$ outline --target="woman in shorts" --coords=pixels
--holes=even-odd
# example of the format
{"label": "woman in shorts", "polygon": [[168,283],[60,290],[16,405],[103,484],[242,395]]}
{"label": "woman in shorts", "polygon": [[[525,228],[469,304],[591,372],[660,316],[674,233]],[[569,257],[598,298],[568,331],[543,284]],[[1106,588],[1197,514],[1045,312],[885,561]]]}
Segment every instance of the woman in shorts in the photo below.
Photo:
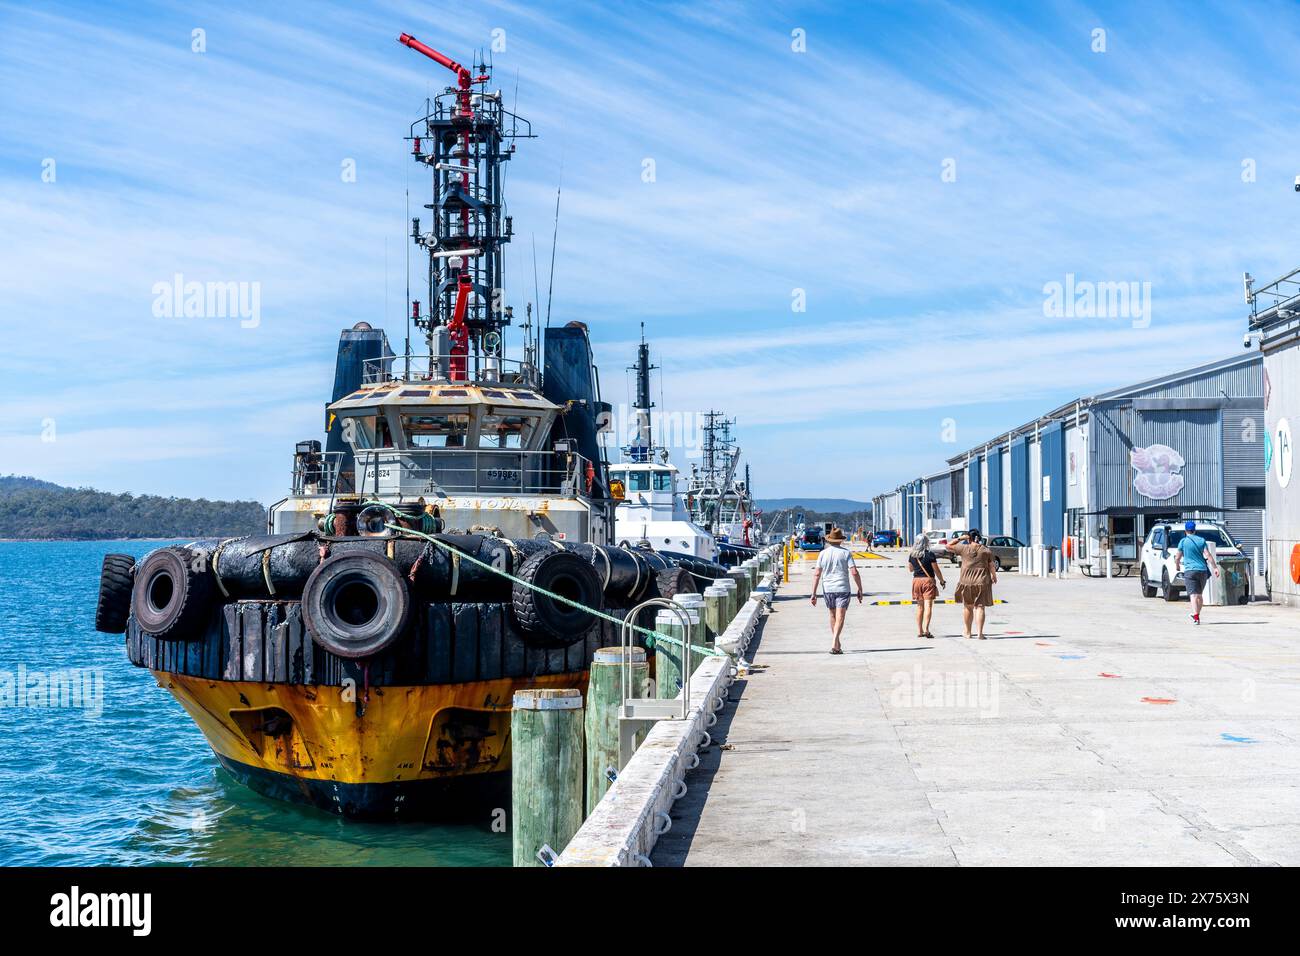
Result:
{"label": "woman in shorts", "polygon": [[913,548],[909,554],[908,563],[913,575],[912,586],[912,600],[916,606],[916,620],[919,638],[933,639],[934,635],[929,631],[934,602],[938,598],[939,588],[946,586],[937,558],[929,546],[929,539],[923,534],[918,534],[915,539]]}
{"label": "woman in shorts", "polygon": [[984,640],[985,608],[994,604],[992,587],[997,581],[995,558],[991,550],[984,545],[982,536],[978,529],[971,529],[967,535],[969,543],[950,545],[950,551],[961,560],[960,578],[953,597],[963,604],[963,631],[966,638],[972,638],[972,623],[977,631],[979,639]]}

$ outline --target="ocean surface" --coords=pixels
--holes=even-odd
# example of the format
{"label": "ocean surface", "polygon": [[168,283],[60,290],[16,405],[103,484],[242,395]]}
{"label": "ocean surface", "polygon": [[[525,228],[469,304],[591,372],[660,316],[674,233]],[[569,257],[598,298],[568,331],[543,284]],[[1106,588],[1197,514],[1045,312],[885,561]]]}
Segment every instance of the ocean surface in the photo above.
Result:
{"label": "ocean surface", "polygon": [[487,825],[351,824],[322,812],[263,798],[236,783],[217,763],[200,732],[170,694],[157,686],[149,672],[128,663],[122,636],[97,633],[93,624],[102,555],[113,551],[141,557],[165,542],[0,543],[0,696],[23,675],[31,688],[35,672],[91,668],[102,674],[102,709],[0,705],[0,865],[332,865],[491,866],[511,864],[510,834],[493,833]]}

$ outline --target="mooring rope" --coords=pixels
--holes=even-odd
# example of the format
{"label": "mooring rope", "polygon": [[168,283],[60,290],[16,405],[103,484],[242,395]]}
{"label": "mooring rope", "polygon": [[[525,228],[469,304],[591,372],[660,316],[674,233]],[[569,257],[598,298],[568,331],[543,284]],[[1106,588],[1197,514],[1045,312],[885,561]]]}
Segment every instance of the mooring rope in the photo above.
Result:
{"label": "mooring rope", "polygon": [[[585,611],[599,618],[624,627],[626,622],[622,619],[587,606],[529,582],[474,557],[430,535],[396,525],[385,523],[386,527],[399,534],[415,536],[437,545],[450,553],[453,562],[466,561],[506,578],[515,583],[577,609]],[[723,657],[729,656],[724,652],[711,647],[686,643],[680,639],[630,623],[631,629],[646,636],[648,648],[653,649],[655,641],[687,648],[702,654]]]}

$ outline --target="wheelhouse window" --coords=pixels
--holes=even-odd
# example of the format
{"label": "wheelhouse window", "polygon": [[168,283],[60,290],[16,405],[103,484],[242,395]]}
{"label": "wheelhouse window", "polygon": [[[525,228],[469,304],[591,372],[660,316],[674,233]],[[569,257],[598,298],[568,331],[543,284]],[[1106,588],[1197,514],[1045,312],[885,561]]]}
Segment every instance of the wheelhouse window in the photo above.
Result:
{"label": "wheelhouse window", "polygon": [[671,492],[673,489],[672,473],[667,470],[656,470],[653,474],[654,491],[659,492]]}
{"label": "wheelhouse window", "polygon": [[402,426],[408,444],[414,448],[442,448],[446,447],[463,448],[466,444],[469,426],[469,415],[465,413],[422,413],[402,415]]}
{"label": "wheelhouse window", "polygon": [[481,417],[479,435],[479,447],[486,449],[519,449],[528,448],[537,422],[537,417],[530,415],[511,415],[492,414]]}
{"label": "wheelhouse window", "polygon": [[650,490],[650,476],[648,471],[642,470],[636,470],[628,472],[628,489],[632,491],[646,491]]}

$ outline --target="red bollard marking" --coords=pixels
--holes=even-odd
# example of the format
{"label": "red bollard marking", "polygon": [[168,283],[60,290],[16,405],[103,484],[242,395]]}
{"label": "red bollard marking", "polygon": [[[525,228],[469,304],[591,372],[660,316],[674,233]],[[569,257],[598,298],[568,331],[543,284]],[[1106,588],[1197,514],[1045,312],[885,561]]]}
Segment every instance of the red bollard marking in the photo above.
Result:
{"label": "red bollard marking", "polygon": [[1162,698],[1144,697],[1140,701],[1153,704],[1171,704],[1177,701],[1173,699]]}

